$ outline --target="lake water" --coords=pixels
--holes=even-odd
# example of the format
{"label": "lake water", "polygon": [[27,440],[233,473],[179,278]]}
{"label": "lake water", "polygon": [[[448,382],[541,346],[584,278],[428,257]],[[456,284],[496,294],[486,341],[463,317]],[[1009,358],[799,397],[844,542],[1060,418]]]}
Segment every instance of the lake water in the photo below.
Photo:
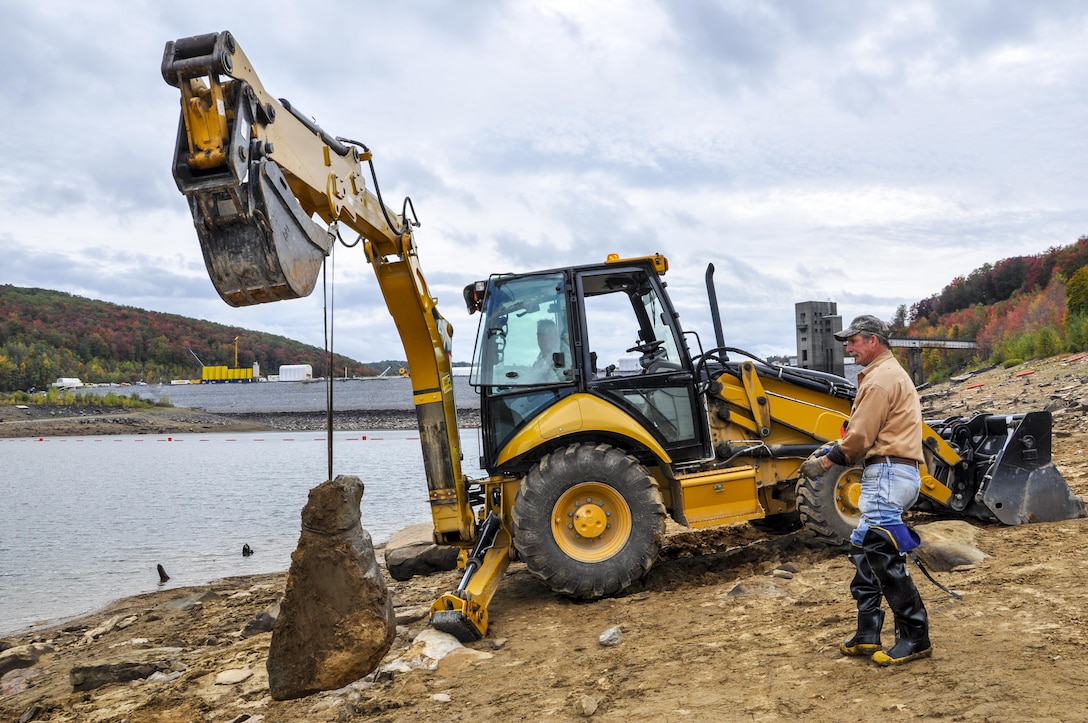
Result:
{"label": "lake water", "polygon": [[[198,585],[229,576],[286,571],[299,536],[301,511],[309,490],[327,478],[327,441],[324,432],[262,432],[256,433],[70,437],[0,439],[0,635],[93,611],[116,599],[167,587]],[[364,481],[363,525],[378,545],[407,525],[430,520],[418,431],[359,430],[334,433],[334,474],[355,474]],[[324,410],[324,384],[256,383],[251,384],[168,386],[161,388],[176,406],[239,412],[314,411]],[[411,408],[411,387],[407,379],[335,383],[334,402],[336,409]],[[465,474],[481,477],[477,429],[461,430]],[[465,382],[458,406],[473,406],[477,400]],[[134,387],[121,390],[153,397],[159,387]],[[156,567],[160,563],[172,578],[160,587]],[[240,553],[246,543],[256,552],[248,558]]]}

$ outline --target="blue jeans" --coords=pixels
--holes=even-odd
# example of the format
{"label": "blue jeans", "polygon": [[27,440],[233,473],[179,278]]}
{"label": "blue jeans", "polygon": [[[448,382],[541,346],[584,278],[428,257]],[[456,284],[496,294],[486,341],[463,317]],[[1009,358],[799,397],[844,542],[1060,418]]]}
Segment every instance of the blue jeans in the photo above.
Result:
{"label": "blue jeans", "polygon": [[851,543],[858,546],[862,545],[867,531],[871,526],[890,527],[903,524],[901,515],[917,501],[920,490],[920,473],[916,466],[884,462],[871,465],[864,469],[862,477],[862,487],[859,503],[861,519],[858,525],[851,534]]}

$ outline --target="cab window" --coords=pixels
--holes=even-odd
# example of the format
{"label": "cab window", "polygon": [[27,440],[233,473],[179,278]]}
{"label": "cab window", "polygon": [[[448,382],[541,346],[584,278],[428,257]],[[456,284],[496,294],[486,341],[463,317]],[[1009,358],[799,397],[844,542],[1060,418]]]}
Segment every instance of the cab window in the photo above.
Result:
{"label": "cab window", "polygon": [[573,381],[570,339],[564,280],[562,274],[546,274],[536,276],[493,279],[478,333],[471,383],[482,386],[518,388],[528,386],[567,384]]}

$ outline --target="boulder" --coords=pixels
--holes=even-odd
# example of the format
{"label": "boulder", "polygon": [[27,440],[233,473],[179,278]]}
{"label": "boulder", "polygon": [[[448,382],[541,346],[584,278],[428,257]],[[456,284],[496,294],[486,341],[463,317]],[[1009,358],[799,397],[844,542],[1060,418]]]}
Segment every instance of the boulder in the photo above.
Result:
{"label": "boulder", "polygon": [[976,527],[964,521],[948,520],[919,525],[915,529],[921,538],[921,545],[914,551],[930,571],[949,571],[959,567],[977,564],[988,556],[975,546]]}
{"label": "boulder", "polygon": [[455,636],[432,628],[425,628],[417,634],[409,648],[395,660],[382,667],[385,672],[404,672],[421,669],[435,671],[441,663],[452,657],[462,657],[471,664],[493,658],[493,654],[465,647]]}
{"label": "boulder", "polygon": [[459,551],[456,547],[435,545],[433,538],[433,526],[429,523],[422,523],[406,527],[393,535],[385,550],[385,563],[390,576],[396,581],[406,581],[417,575],[423,576],[456,568]]}
{"label": "boulder", "polygon": [[0,654],[0,677],[12,670],[31,667],[37,663],[43,654],[53,652],[52,645],[45,643],[34,643],[7,648]]}
{"label": "boulder", "polygon": [[118,683],[123,683],[147,678],[156,672],[170,670],[172,664],[168,661],[149,662],[132,661],[126,662],[85,666],[76,666],[70,669],[69,680],[74,692],[87,692],[109,684]]}
{"label": "boulder", "polygon": [[289,569],[285,592],[273,630],[266,664],[271,695],[276,701],[297,698],[320,691],[337,689],[372,672],[391,647],[395,634],[395,618],[392,600],[377,563],[370,535],[361,526],[360,504],[364,488],[358,477],[341,475],[312,489],[302,513],[302,532]]}

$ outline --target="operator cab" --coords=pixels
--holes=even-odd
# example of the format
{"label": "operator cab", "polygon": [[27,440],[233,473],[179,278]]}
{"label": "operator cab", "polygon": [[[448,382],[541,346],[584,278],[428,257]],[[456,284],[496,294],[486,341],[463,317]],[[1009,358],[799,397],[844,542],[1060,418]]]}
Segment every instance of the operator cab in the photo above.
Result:
{"label": "operator cab", "polygon": [[541,414],[574,394],[590,394],[607,402],[614,411],[602,418],[584,419],[562,439],[540,439],[540,445],[560,446],[573,438],[607,441],[626,449],[631,446],[626,437],[632,426],[629,418],[651,434],[676,463],[706,458],[710,454],[709,427],[690,352],[659,275],[665,270],[661,256],[517,275],[497,275],[466,287],[465,297],[470,311],[482,311],[470,380],[481,394],[482,466],[491,471],[524,471],[535,459],[512,459],[499,470],[496,463],[508,442]]}

